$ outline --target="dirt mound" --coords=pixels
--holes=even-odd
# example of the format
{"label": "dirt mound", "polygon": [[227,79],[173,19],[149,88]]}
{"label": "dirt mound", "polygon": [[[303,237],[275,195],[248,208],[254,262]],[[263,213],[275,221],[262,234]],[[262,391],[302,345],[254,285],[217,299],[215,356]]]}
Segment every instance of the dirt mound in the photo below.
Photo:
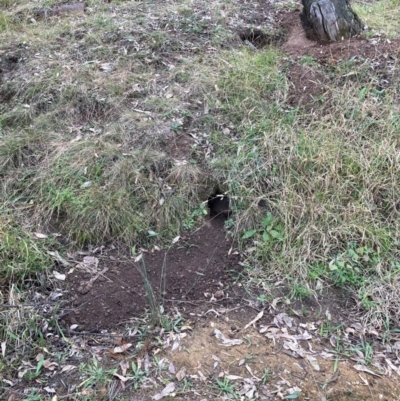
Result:
{"label": "dirt mound", "polygon": [[68,277],[74,309],[65,319],[66,324],[78,324],[80,330],[107,329],[133,317],[141,316],[149,309],[141,271],[144,267],[157,297],[162,292],[167,307],[174,301],[201,303],[215,295],[215,298],[222,298],[231,274],[241,269],[237,255],[229,252],[232,246],[224,231],[224,220],[220,218],[209,219],[192,235],[182,237],[170,250],[153,250],[149,252],[143,252],[143,260],[135,263],[133,259],[126,258],[114,250],[105,251],[100,255],[86,257]]}

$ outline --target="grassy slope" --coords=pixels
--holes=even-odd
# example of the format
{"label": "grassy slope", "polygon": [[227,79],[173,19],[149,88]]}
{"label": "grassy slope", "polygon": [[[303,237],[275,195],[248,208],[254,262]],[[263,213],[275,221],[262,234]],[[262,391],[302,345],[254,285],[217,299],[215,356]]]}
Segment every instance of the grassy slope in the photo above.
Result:
{"label": "grassy slope", "polygon": [[[153,1],[109,3],[92,0],[86,14],[60,18],[40,19],[32,10],[43,3],[19,3],[13,8],[3,1],[0,20],[1,56],[4,78],[0,90],[0,192],[2,220],[0,256],[3,282],[22,282],[39,266],[44,269],[51,264],[44,250],[52,246],[32,239],[31,232],[59,230],[78,243],[99,243],[110,238],[133,244],[149,242],[148,230],[156,231],[162,239],[172,238],[184,228],[191,228],[198,217],[201,203],[218,186],[232,198],[235,213],[228,225],[248,256],[249,278],[266,288],[271,280],[284,277],[295,295],[308,295],[314,287],[333,283],[352,288],[355,296],[366,309],[369,322],[379,326],[396,317],[398,306],[397,280],[399,269],[399,104],[398,79],[382,91],[369,63],[342,62],[334,66],[322,66],[312,62],[307,67],[321,73],[328,81],[322,109],[314,113],[289,106],[287,98],[290,89],[285,75],[293,63],[272,46],[256,52],[239,42],[229,21],[241,9],[238,2],[213,2],[195,7],[189,2],[168,3],[156,8]],[[197,139],[179,154],[174,138],[183,132]],[[212,18],[204,19],[201,12],[205,12]]]}

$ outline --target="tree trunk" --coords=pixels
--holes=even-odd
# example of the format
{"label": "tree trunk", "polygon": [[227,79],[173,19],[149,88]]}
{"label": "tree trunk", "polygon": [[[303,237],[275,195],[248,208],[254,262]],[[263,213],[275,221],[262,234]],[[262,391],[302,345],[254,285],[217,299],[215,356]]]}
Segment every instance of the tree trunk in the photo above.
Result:
{"label": "tree trunk", "polygon": [[360,33],[363,29],[363,25],[355,12],[351,8],[348,0],[302,0],[303,6],[303,15],[310,26],[311,26],[321,42],[333,42],[349,38]]}

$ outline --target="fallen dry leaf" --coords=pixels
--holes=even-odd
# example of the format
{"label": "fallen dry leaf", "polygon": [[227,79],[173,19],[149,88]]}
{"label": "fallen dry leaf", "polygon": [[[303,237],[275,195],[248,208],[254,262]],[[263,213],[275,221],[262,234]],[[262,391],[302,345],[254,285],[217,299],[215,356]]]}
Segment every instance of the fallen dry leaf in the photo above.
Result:
{"label": "fallen dry leaf", "polygon": [[65,281],[66,277],[66,275],[58,272],[54,270],[53,273],[54,277],[58,280],[63,281]]}
{"label": "fallen dry leaf", "polygon": [[34,234],[36,238],[40,239],[44,239],[48,238],[48,235],[42,233],[36,232]]}
{"label": "fallen dry leaf", "polygon": [[183,367],[177,372],[176,377],[178,381],[182,381],[185,377],[186,375],[186,371],[185,367]]}
{"label": "fallen dry leaf", "polygon": [[358,371],[364,372],[379,377],[383,377],[370,370],[363,365],[359,364],[357,364],[352,367]]}
{"label": "fallen dry leaf", "polygon": [[123,376],[126,376],[126,373],[129,368],[129,362],[125,360],[120,362],[121,371]]}
{"label": "fallen dry leaf", "polygon": [[258,313],[256,317],[247,324],[245,325],[244,329],[246,329],[251,326],[252,326],[259,320],[263,317],[264,312],[262,309],[262,311]]}
{"label": "fallen dry leaf", "polygon": [[132,344],[130,343],[126,343],[128,344],[124,344],[120,346],[114,348],[113,351],[115,353],[122,353],[126,351],[126,350],[132,346]]}
{"label": "fallen dry leaf", "polygon": [[274,317],[274,323],[279,327],[285,325],[290,328],[293,326],[293,318],[289,317],[286,313],[280,313]]}
{"label": "fallen dry leaf", "polygon": [[220,330],[216,329],[215,328],[214,333],[217,339],[219,339],[222,343],[223,346],[228,346],[226,347],[232,346],[239,345],[243,343],[243,340],[238,339],[234,339],[232,340],[225,337]]}
{"label": "fallen dry leaf", "polygon": [[172,362],[169,364],[169,365],[168,369],[169,373],[174,374],[176,373],[176,371],[175,367]]}
{"label": "fallen dry leaf", "polygon": [[120,380],[120,381],[124,383],[130,379],[132,378],[128,377],[125,377],[116,373],[114,373],[112,374]]}
{"label": "fallen dry leaf", "polygon": [[305,356],[308,361],[309,361],[311,365],[316,371],[320,371],[320,367],[316,358],[310,355],[307,355]]}
{"label": "fallen dry leaf", "polygon": [[66,365],[61,369],[61,373],[66,373],[64,372],[73,371],[71,370],[76,369],[76,366],[72,365]]}
{"label": "fallen dry leaf", "polygon": [[162,391],[161,393],[157,394],[156,395],[152,397],[152,399],[157,400],[159,400],[170,394],[175,391],[175,384],[173,383],[169,383]]}
{"label": "fallen dry leaf", "polygon": [[243,378],[243,377],[235,375],[226,375],[223,377],[225,377],[230,380],[242,380]]}

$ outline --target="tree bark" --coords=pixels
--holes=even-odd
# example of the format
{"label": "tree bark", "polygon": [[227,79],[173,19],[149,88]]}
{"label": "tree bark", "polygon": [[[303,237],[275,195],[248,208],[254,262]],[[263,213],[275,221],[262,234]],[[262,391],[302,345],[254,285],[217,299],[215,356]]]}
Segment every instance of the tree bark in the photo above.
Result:
{"label": "tree bark", "polygon": [[318,38],[322,42],[333,42],[349,38],[360,33],[363,29],[363,24],[355,12],[351,8],[348,0],[302,0],[303,6],[303,14],[308,24],[312,27]]}

